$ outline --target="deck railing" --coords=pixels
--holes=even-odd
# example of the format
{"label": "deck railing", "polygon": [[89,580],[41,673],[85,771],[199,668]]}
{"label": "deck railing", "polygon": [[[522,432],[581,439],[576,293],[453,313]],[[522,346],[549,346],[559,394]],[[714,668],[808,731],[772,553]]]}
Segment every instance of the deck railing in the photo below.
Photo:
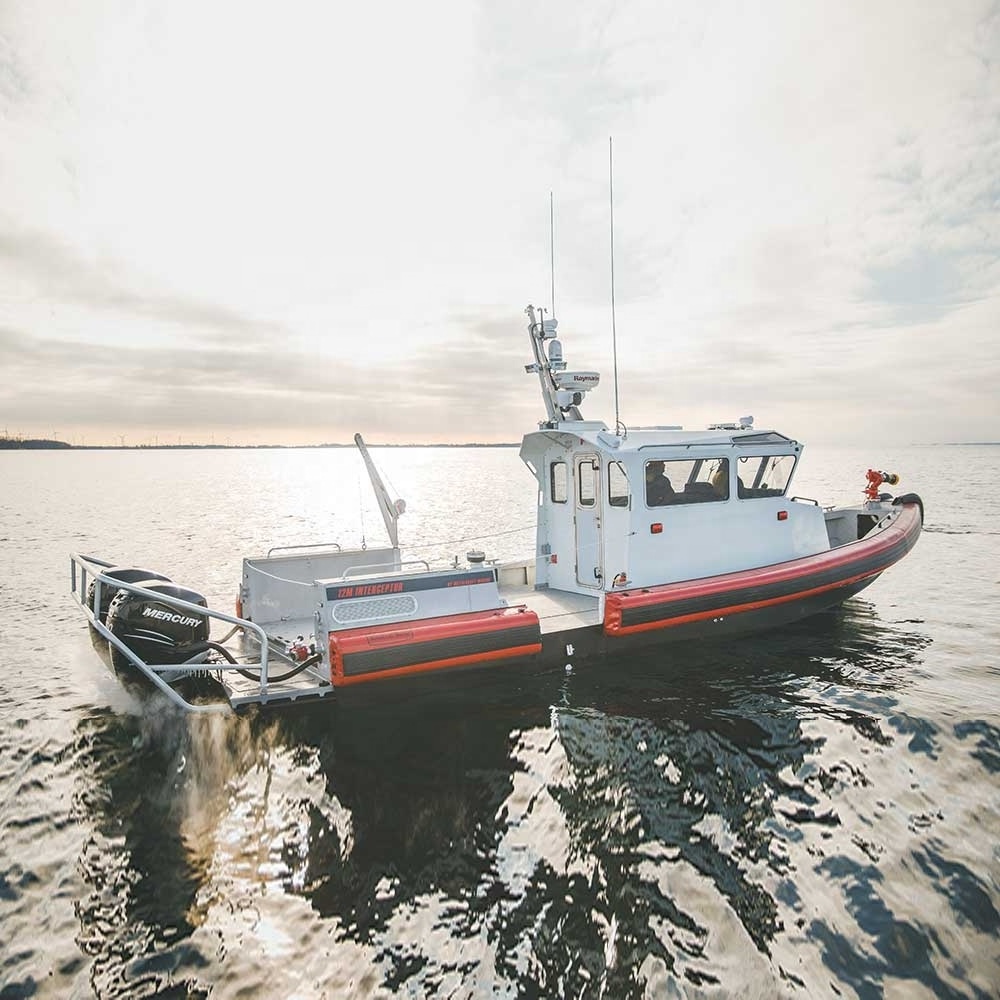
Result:
{"label": "deck railing", "polygon": [[[259,693],[261,701],[267,701],[269,636],[255,623],[105,575],[103,571],[111,568],[112,564],[94,557],[72,554],[71,559],[71,589],[74,599],[81,605],[93,628],[115,648],[174,703],[187,711],[205,713],[232,710],[229,703],[194,704],[188,701],[159,675],[162,671],[177,674],[252,670],[259,673]],[[104,587],[111,587],[114,591],[125,590],[183,611],[223,622],[241,629],[258,642],[260,649],[260,663],[226,662],[205,664],[202,653],[186,662],[169,664],[150,664],[145,662],[100,620],[101,597]],[[90,581],[94,584],[93,604],[88,604],[87,591]]]}

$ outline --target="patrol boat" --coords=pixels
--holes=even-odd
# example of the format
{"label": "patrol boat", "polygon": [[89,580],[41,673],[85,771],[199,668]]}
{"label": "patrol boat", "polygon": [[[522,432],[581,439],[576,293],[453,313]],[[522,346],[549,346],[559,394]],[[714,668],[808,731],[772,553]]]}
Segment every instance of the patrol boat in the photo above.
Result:
{"label": "patrol boat", "polygon": [[[115,668],[143,677],[186,710],[203,711],[367,693],[374,696],[437,676],[457,685],[470,669],[499,671],[608,657],[638,645],[729,635],[784,625],[837,605],[869,585],[914,547],[923,526],[923,504],[916,494],[894,496],[881,488],[898,484],[896,474],[869,468],[861,503],[831,508],[790,493],[803,445],[775,430],[756,429],[751,417],[693,432],[673,427],[630,429],[584,418],[579,407],[599,381],[598,372],[568,369],[554,320],[527,306],[532,361],[524,368],[538,379],[546,416],[522,441],[520,456],[536,481],[538,510],[534,557],[513,562],[487,562],[483,552],[469,552],[466,565],[433,566],[403,558],[397,523],[406,506],[391,497],[360,435],[355,435],[385,523],[390,545],[349,550],[333,545],[272,549],[264,556],[244,558],[234,614],[208,608],[203,596],[154,572],[83,555],[71,556],[72,589],[101,647],[106,643]],[[183,693],[190,677],[208,678],[218,699],[194,702]]]}

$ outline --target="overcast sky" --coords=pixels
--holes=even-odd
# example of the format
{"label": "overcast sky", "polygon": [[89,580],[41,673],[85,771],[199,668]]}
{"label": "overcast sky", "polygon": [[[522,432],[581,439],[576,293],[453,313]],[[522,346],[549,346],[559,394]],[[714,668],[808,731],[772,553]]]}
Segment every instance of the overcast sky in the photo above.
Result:
{"label": "overcast sky", "polygon": [[555,304],[569,367],[600,370],[603,382],[583,407],[585,416],[614,423],[609,246],[609,137],[613,137],[615,285],[620,414],[625,425],[679,423],[692,427],[748,414],[805,442],[1000,440],[1000,2],[593,2],[589,0],[303,3],[0,0],[0,433],[100,442],[311,443],[348,440],[359,429],[370,442],[516,441],[544,415],[525,332],[524,305],[550,306],[549,192],[555,203]]}

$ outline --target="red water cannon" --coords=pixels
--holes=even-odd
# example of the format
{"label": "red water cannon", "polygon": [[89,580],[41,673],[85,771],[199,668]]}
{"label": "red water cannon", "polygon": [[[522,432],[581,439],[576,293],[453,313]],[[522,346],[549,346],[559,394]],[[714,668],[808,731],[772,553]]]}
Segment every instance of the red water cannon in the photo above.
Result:
{"label": "red water cannon", "polygon": [[879,499],[879,487],[884,483],[893,486],[897,485],[899,481],[899,475],[892,473],[870,469],[867,472],[867,486],[863,492],[869,500],[876,501]]}

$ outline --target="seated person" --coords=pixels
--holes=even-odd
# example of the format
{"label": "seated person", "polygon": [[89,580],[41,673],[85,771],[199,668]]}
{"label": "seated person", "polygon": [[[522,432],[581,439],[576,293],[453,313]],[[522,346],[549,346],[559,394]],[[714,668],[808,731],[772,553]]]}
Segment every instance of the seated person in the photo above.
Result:
{"label": "seated person", "polygon": [[651,507],[665,505],[673,502],[675,493],[670,481],[664,474],[664,461],[649,461],[645,467],[646,501],[647,505]]}
{"label": "seated person", "polygon": [[726,500],[729,498],[729,485],[728,462],[722,460],[710,479],[711,485],[716,495],[719,499]]}

